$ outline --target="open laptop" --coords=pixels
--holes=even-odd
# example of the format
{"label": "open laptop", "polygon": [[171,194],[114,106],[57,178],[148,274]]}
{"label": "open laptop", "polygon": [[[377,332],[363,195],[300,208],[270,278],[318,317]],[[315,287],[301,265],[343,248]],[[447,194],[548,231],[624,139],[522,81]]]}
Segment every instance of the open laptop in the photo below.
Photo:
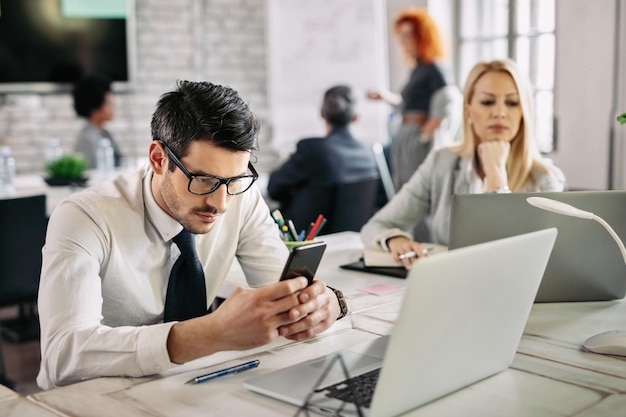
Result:
{"label": "open laptop", "polygon": [[[394,416],[422,405],[508,368],[513,359],[557,234],[556,228],[540,231],[451,251],[417,261],[410,271],[402,305],[391,335],[357,345],[349,349],[294,365],[247,380],[244,385],[250,390],[299,406],[308,405],[308,409],[327,415],[358,415],[356,407],[344,397],[357,387],[357,383],[341,384],[346,378],[337,359],[339,352],[350,377],[380,372],[371,401],[361,400],[363,414],[371,417]],[[309,395],[315,388],[325,388],[313,395]],[[329,373],[320,381],[326,369]],[[339,409],[341,414],[332,414]]]}
{"label": "open laptop", "polygon": [[457,195],[453,199],[450,225],[449,248],[452,249],[551,227],[557,227],[559,235],[536,298],[538,302],[602,301],[623,298],[626,292],[626,265],[617,244],[603,226],[595,221],[566,216],[542,210],[527,203],[527,197],[540,196],[564,202],[582,210],[589,211],[603,218],[622,238],[626,237],[626,191],[573,191],[567,192]]}

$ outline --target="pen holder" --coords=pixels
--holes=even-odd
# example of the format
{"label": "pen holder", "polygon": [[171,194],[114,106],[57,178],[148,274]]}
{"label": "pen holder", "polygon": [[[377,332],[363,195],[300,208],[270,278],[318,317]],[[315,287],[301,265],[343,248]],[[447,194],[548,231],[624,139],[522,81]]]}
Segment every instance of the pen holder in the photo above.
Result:
{"label": "pen holder", "polygon": [[311,240],[297,241],[283,241],[289,251],[298,246],[300,246],[313,243],[314,241],[315,243],[315,239]]}

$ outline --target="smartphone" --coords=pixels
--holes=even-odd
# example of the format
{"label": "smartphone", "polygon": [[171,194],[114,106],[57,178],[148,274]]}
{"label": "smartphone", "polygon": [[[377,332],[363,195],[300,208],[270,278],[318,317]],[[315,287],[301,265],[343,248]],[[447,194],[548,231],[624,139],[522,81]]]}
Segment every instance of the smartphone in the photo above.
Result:
{"label": "smartphone", "polygon": [[308,285],[312,284],[316,272],[326,247],[326,242],[315,242],[308,244],[294,247],[292,250],[281,275],[280,280],[292,279],[302,275],[308,279]]}

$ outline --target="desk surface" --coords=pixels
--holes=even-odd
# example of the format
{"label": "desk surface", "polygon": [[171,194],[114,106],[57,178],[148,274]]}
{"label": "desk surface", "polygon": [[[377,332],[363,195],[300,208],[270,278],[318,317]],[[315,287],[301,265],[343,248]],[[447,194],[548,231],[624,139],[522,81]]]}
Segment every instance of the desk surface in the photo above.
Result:
{"label": "desk surface", "polygon": [[[294,343],[281,339],[268,346],[245,352],[224,352],[191,362],[161,375],[145,378],[101,378],[31,395],[27,399],[67,416],[135,416],[254,415],[258,417],[295,415],[295,407],[247,391],[242,384],[245,379],[352,345],[390,332],[400,307],[405,280],[339,269],[338,265],[355,260],[361,255],[361,245],[355,232],[320,237],[329,244],[317,276],[345,292],[352,312],[347,318],[338,322],[322,335],[304,342]],[[626,301],[620,300],[611,302],[536,304],[533,308],[513,364],[510,369],[406,414],[410,416],[547,416],[623,416],[626,408],[626,358],[604,356],[582,351],[580,346],[586,338],[603,330],[626,327]],[[260,368],[207,383],[193,386],[184,384],[189,378],[252,358],[261,358]],[[394,287],[399,290],[386,296],[377,296],[361,290],[375,283]],[[230,279],[236,284],[240,278],[235,271]]]}
{"label": "desk surface", "polygon": [[19,417],[23,416],[34,417],[50,417],[59,415],[43,408],[19,394],[0,384],[0,416],[7,417]]}

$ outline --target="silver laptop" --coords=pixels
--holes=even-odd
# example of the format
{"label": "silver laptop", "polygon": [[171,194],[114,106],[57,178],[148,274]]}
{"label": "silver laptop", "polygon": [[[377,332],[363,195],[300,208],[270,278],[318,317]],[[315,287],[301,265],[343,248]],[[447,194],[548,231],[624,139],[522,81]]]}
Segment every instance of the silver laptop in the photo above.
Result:
{"label": "silver laptop", "polygon": [[626,191],[573,191],[569,192],[492,194],[456,195],[453,200],[450,225],[449,248],[457,248],[550,227],[557,227],[559,235],[536,298],[538,302],[601,301],[623,298],[626,293],[626,266],[618,246],[603,226],[595,221],[565,216],[549,212],[530,205],[525,201],[528,196],[540,196],[568,203],[579,209],[595,213],[609,223],[619,236],[626,237]]}
{"label": "silver laptop", "polygon": [[[391,336],[384,336],[339,352],[294,365],[247,380],[245,388],[299,406],[308,405],[308,409],[326,415],[358,415],[353,395],[358,396],[362,414],[372,417],[394,416],[422,405],[508,368],[513,359],[557,234],[556,228],[540,231],[451,251],[418,261],[410,271],[402,305]],[[361,380],[369,373],[380,373],[370,400],[363,392]],[[345,363],[348,375],[355,378],[348,383],[339,358]]]}

